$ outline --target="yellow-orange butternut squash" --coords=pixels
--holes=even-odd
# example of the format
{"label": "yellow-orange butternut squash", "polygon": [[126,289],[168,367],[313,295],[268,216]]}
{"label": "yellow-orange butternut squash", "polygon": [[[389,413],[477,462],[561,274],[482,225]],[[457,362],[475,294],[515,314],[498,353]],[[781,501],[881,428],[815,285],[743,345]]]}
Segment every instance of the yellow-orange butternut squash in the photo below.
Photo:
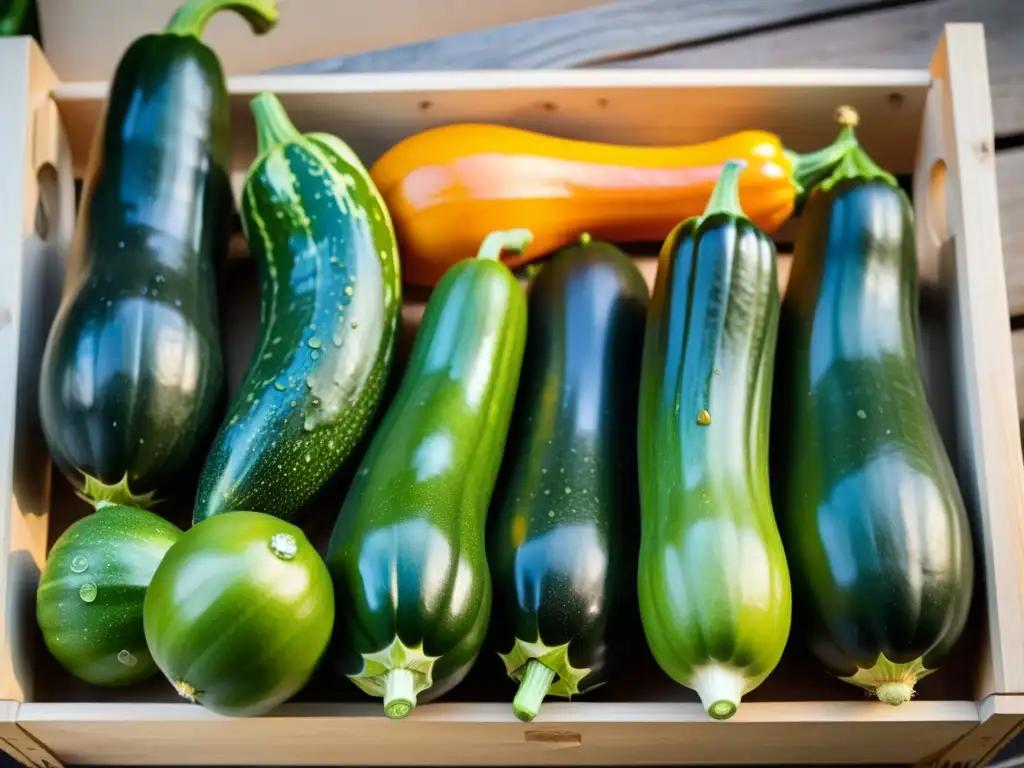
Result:
{"label": "yellow-orange butternut squash", "polygon": [[454,262],[472,257],[480,241],[491,231],[525,227],[534,233],[534,240],[522,253],[508,254],[504,261],[512,267],[540,258],[578,239],[584,231],[596,239],[622,243],[663,241],[680,220],[702,212],[726,160],[745,160],[748,165],[740,184],[741,205],[755,224],[767,232],[774,232],[791,216],[804,189],[830,170],[842,156],[844,140],[804,156],[785,149],[777,135],[761,130],[740,131],[708,142],[683,146],[629,146],[561,138],[502,125],[463,123],[429,129],[411,136],[393,146],[372,167],[370,173],[385,200],[396,227],[404,281],[431,287]]}

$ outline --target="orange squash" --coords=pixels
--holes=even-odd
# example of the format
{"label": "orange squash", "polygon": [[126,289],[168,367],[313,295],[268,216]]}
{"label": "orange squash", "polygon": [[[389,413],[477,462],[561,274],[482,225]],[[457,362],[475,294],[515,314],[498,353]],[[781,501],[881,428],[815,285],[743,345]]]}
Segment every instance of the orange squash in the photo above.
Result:
{"label": "orange squash", "polygon": [[748,162],[740,183],[741,205],[751,219],[766,232],[775,232],[792,214],[804,188],[828,172],[843,155],[844,139],[811,154],[798,155],[783,147],[778,135],[758,130],[742,131],[700,144],[664,147],[631,146],[567,139],[500,125],[461,123],[424,130],[392,146],[369,170],[389,209],[397,233],[404,281],[415,285],[432,286],[454,262],[471,257],[489,231],[528,228],[535,238],[525,251],[503,257],[510,268],[535,260],[577,240],[584,231],[596,239],[620,243],[663,241],[677,223],[703,211],[724,163],[733,158]]}

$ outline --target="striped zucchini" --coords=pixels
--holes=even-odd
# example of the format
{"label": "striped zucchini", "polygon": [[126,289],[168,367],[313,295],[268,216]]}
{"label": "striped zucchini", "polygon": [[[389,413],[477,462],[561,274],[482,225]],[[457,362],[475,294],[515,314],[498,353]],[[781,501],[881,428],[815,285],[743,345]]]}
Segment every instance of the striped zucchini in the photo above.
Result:
{"label": "striped zucchini", "polygon": [[247,174],[242,197],[242,226],[261,275],[261,330],[246,376],[226,415],[202,473],[193,522],[230,510],[258,511],[290,520],[348,459],[377,410],[394,357],[401,303],[400,269],[392,221],[371,178],[354,152],[337,137],[321,133],[299,134],[276,96],[263,92],[252,101],[258,139],[258,156]]}

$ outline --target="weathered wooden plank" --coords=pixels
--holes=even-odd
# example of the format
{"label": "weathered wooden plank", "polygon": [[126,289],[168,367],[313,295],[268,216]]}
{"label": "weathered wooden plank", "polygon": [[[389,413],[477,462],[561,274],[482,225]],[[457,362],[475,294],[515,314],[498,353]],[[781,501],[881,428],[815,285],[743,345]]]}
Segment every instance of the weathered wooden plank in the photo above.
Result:
{"label": "weathered wooden plank", "polygon": [[[839,12],[854,13],[879,3],[866,0],[659,0],[623,0],[587,10],[360,54],[305,63],[273,70],[277,72],[327,73],[353,72],[576,67],[618,56],[658,50],[668,45],[695,44],[705,41]],[[895,6],[908,0],[883,0],[883,4]]]}
{"label": "weathered wooden plank", "polygon": [[275,71],[348,72],[601,66],[665,68],[816,67],[926,68],[945,22],[976,21],[985,24],[997,135],[1024,132],[1024,0],[894,0],[880,3],[861,0],[636,0],[625,0],[585,11],[347,57],[313,62]]}
{"label": "weathered wooden plank", "polygon": [[1018,409],[1022,417],[1024,417],[1024,330],[1013,331],[1012,338],[1012,346],[1015,366],[1016,386],[1017,393]]}
{"label": "weathered wooden plank", "polygon": [[636,60],[616,62],[612,66],[664,68],[719,67],[723,68],[792,67],[923,67],[927,65],[945,23],[965,21],[983,23],[985,27],[996,135],[1006,135],[1024,132],[1024,0],[938,0],[855,16],[818,22],[710,44],[670,51]]}
{"label": "weathered wooden plank", "polygon": [[1013,316],[1024,314],[1024,148],[999,152],[997,156],[997,175],[1000,210],[1000,219],[1008,295],[1010,311]]}

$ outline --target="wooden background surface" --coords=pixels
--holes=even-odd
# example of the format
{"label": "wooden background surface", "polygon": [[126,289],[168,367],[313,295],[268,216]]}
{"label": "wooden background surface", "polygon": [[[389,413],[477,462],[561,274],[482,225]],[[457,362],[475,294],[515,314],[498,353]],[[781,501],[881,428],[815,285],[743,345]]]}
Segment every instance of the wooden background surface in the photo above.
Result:
{"label": "wooden background surface", "polygon": [[344,58],[316,61],[273,70],[277,72],[348,72],[471,69],[600,67],[689,68],[808,67],[927,68],[943,23],[961,21],[982,22],[985,26],[994,109],[1002,234],[1016,363],[1018,401],[1024,415],[1024,0],[681,0],[622,0],[583,11]]}

